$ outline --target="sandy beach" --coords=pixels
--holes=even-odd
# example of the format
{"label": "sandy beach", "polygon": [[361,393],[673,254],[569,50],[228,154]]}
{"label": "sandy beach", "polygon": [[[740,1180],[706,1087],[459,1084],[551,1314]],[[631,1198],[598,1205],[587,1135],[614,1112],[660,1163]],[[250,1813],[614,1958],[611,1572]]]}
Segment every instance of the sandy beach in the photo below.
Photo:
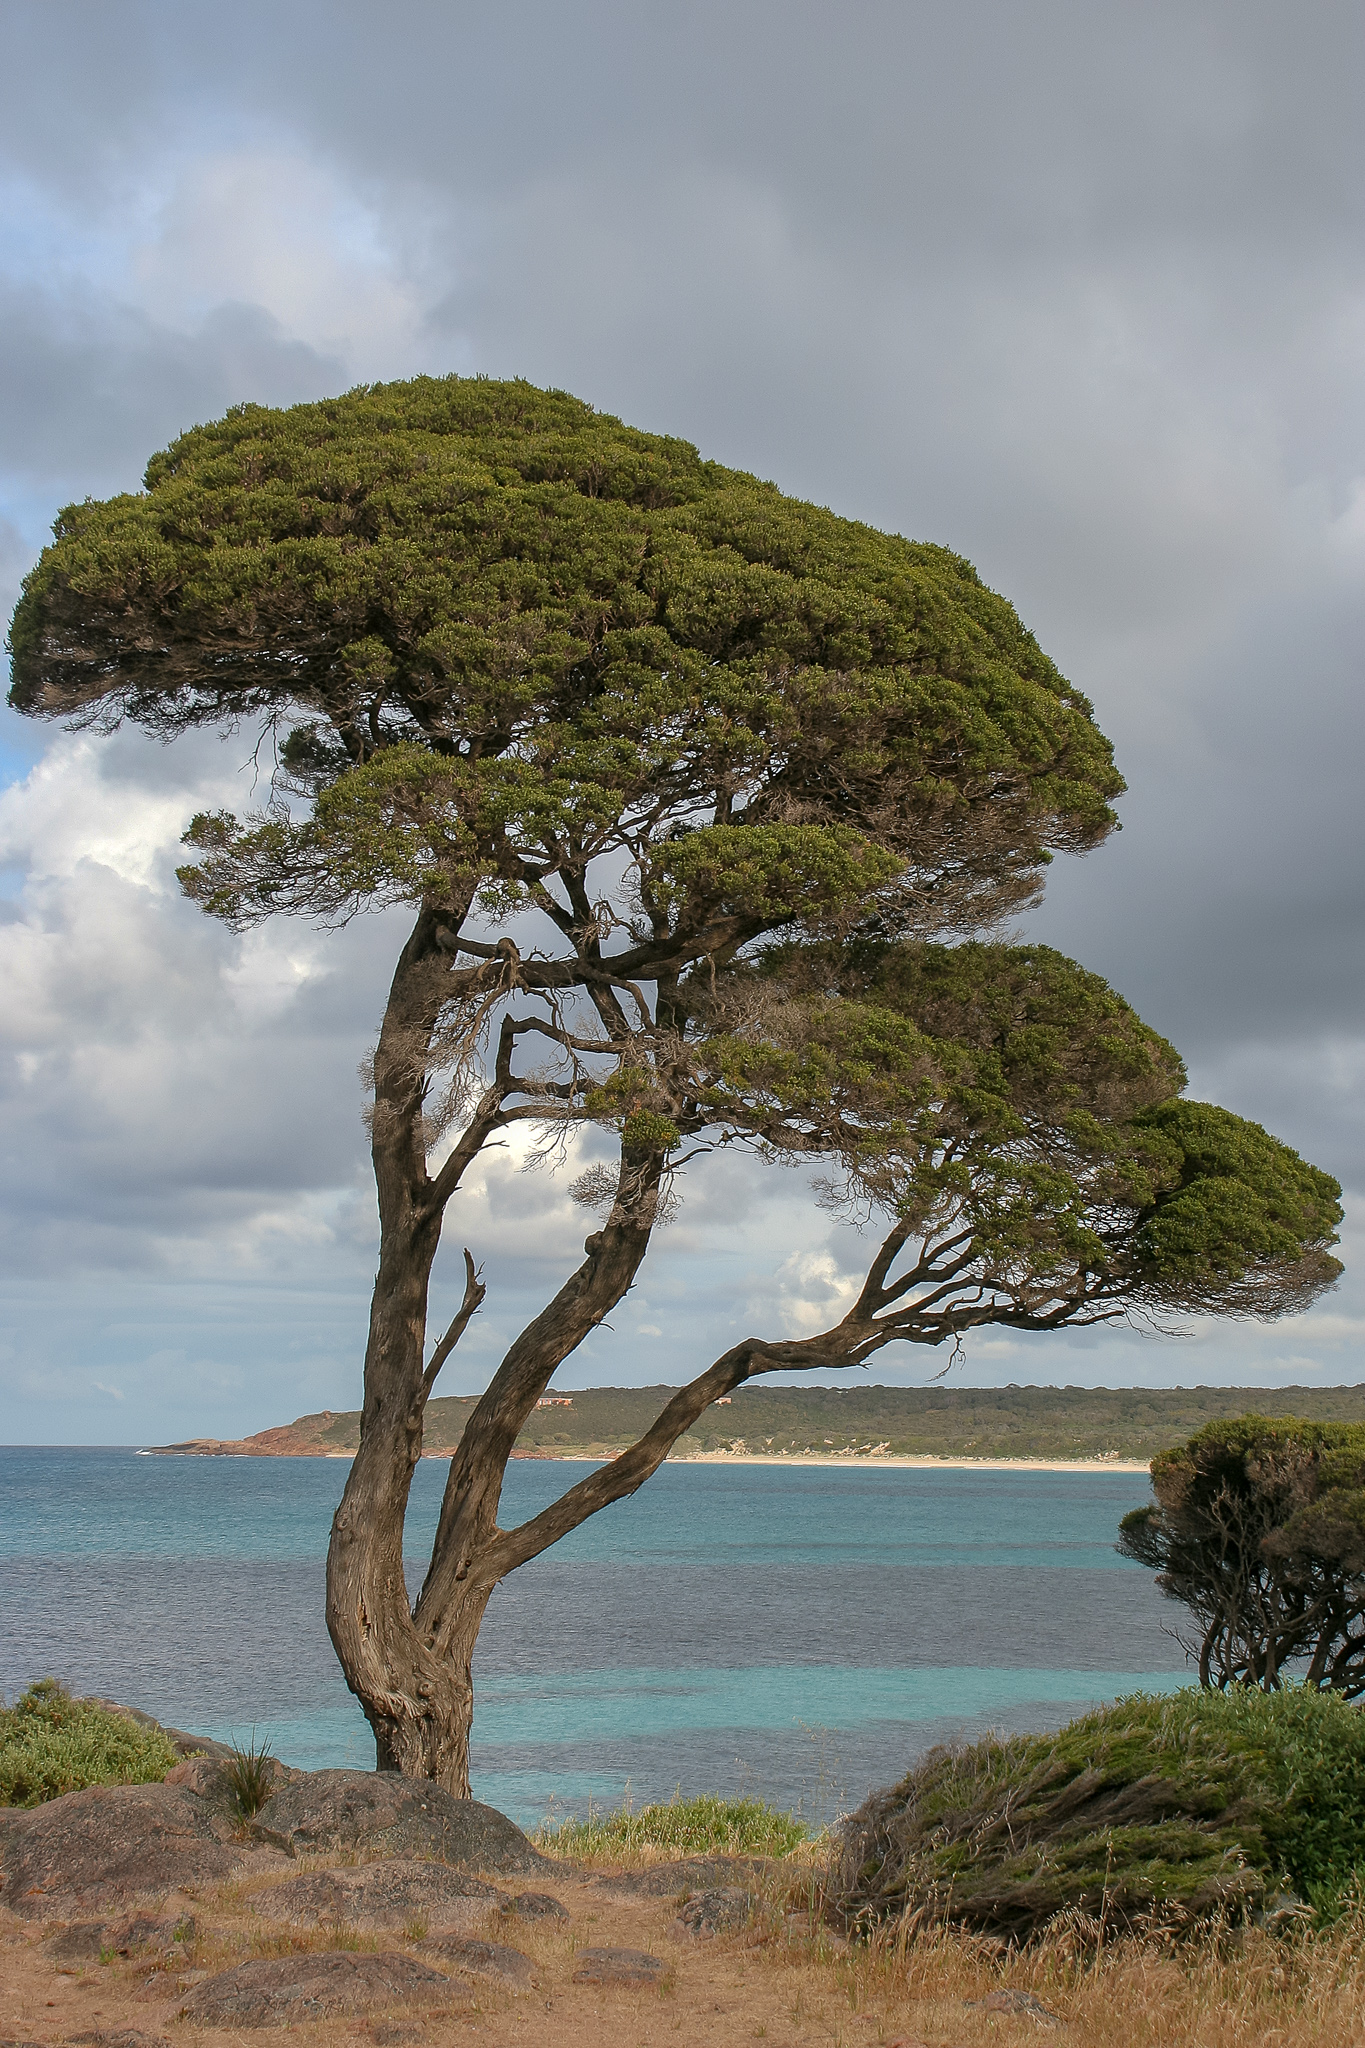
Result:
{"label": "sandy beach", "polygon": [[1149,1463],[1111,1459],[1046,1460],[1017,1458],[977,1458],[923,1456],[794,1454],[783,1455],[716,1452],[703,1452],[669,1461],[678,1463],[879,1469],[899,1469],[1081,1473],[1149,1473]]}

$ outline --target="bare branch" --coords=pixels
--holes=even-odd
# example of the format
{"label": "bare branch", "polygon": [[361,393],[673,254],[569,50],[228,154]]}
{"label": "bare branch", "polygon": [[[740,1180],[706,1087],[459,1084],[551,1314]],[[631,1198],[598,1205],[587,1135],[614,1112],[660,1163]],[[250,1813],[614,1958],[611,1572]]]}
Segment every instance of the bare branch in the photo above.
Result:
{"label": "bare branch", "polygon": [[422,1376],[422,1399],[425,1403],[444,1364],[462,1337],[470,1322],[485,1298],[486,1289],[479,1279],[472,1255],[466,1246],[463,1253],[466,1271],[466,1283],[461,1306],[444,1336],[438,1344]]}

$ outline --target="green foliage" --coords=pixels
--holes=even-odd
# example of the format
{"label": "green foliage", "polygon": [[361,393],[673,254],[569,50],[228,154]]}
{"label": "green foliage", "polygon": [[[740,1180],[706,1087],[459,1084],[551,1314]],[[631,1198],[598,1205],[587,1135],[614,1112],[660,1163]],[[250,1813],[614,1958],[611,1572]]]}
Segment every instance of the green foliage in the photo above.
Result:
{"label": "green foliage", "polygon": [[297,718],[282,759],[300,789],[352,785],[302,822],[199,820],[191,841],[208,857],[187,885],[214,913],[242,923],[281,907],[336,911],[373,896],[441,898],[469,872],[516,880],[519,854],[553,840],[578,856],[659,842],[640,894],[661,911],[676,896],[729,905],[757,929],[876,885],[888,903],[949,865],[969,907],[1023,888],[1054,847],[1090,844],[1108,832],[1121,782],[1087,705],[967,562],[943,549],[878,533],[701,458],[687,443],[638,432],[564,394],[481,379],[450,378],[374,387],[285,411],[247,405],[184,436],[148,466],[145,493],[66,509],[19,602],[11,633],[16,708],[47,715],[131,716],[157,732],[248,717]]}
{"label": "green foliage", "polygon": [[1161,1592],[1187,1606],[1200,1626],[1200,1671],[1205,1684],[1251,1683],[1273,1690],[1294,1663],[1306,1662],[1306,1682],[1355,1697],[1365,1692],[1365,1425],[1251,1415],[1212,1423],[1152,1462],[1155,1504],[1123,1518],[1119,1550],[1157,1572]]}
{"label": "green foliage", "polygon": [[701,1095],[716,1121],[745,1130],[775,1154],[813,1148],[840,1159],[850,1197],[940,1233],[967,1231],[982,1274],[994,1279],[1092,1273],[1137,1298],[1272,1313],[1303,1304],[1341,1269],[1326,1253],[1341,1215],[1338,1185],[1257,1127],[1213,1106],[1176,1101],[1185,1077],[1180,1057],[1103,980],[1048,948],[858,941],[777,946],[720,974],[698,971],[690,979]]}
{"label": "green foliage", "polygon": [[277,1767],[268,1741],[257,1747],[253,1739],[245,1748],[233,1744],[224,1765],[224,1773],[235,1805],[242,1818],[249,1819],[259,1811],[275,1790]]}
{"label": "green foliage", "polygon": [[589,1860],[655,1848],[677,1855],[716,1853],[785,1856],[805,1837],[807,1829],[790,1815],[753,1798],[726,1800],[712,1794],[647,1805],[637,1811],[624,1810],[546,1825],[536,1837],[540,1846],[568,1859]]}
{"label": "green foliage", "polygon": [[37,1682],[10,1708],[0,1708],[0,1805],[29,1807],[91,1785],[159,1782],[180,1758],[161,1730],[146,1728],[90,1700],[73,1699],[57,1680],[49,1678]]}
{"label": "green foliage", "polygon": [[1180,1166],[1174,1188],[1143,1222],[1143,1253],[1156,1273],[1182,1284],[1199,1279],[1236,1280],[1252,1260],[1291,1261],[1300,1257],[1305,1246],[1333,1241],[1330,1234],[1341,1219],[1339,1183],[1304,1161],[1258,1126],[1208,1104],[1172,1101],[1140,1114],[1135,1121],[1140,1130],[1160,1135],[1178,1148]]}
{"label": "green foliage", "polygon": [[986,1741],[958,1751],[935,1750],[894,1790],[874,1796],[851,1821],[834,1892],[847,1913],[876,1919],[914,1912],[1024,1939],[1041,1932],[1060,1913],[1080,1913],[1109,1926],[1164,1924],[1183,1929],[1214,1914],[1249,1912],[1284,1885],[1326,1919],[1341,1911],[1365,1868],[1365,1716],[1337,1697],[1292,1689],[1272,1696],[1240,1690],[1225,1695],[1189,1689],[1165,1697],[1134,1695],[1073,1722],[1054,1735]]}

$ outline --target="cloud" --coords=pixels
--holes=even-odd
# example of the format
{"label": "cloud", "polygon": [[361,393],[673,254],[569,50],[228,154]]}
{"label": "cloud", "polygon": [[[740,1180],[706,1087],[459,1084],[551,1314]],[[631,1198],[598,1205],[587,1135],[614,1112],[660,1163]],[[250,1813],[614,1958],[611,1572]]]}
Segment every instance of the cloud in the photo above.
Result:
{"label": "cloud", "polygon": [[[1030,930],[1104,972],[1189,1055],[1194,1089],[1257,1119],[1365,1191],[1360,697],[1365,526],[1365,133],[1355,110],[1365,24],[1347,0],[1317,0],[1310,26],[1266,0],[1161,0],[1140,10],[974,0],[960,6],[703,0],[652,12],[619,0],[503,8],[396,0],[381,19],[352,0],[243,0],[230,10],[18,0],[0,90],[0,375],[0,585],[8,602],[61,502],[136,487],[149,452],[243,397],[281,403],[430,368],[529,374],[857,517],[962,549],[1093,700],[1130,783],[1122,835],[1086,861],[1059,861]],[[377,1019],[400,924],[366,919],[338,937],[281,927],[240,942],[191,912],[170,881],[179,831],[194,807],[242,797],[244,744],[72,741],[4,715],[0,752],[15,785],[0,801],[3,1153],[19,1163],[0,1186],[14,1336],[0,1362],[24,1434],[253,1428],[287,1408],[354,1401],[375,1227],[354,1070]],[[630,1305],[571,1364],[571,1381],[679,1376],[750,1328],[801,1330],[845,1299],[866,1247],[814,1209],[803,1182],[719,1160],[700,1166]],[[1199,1328],[1175,1347],[1115,1334],[968,1345],[974,1377],[1231,1378],[1360,1374],[1361,1296],[1353,1269],[1336,1297],[1293,1326]],[[436,1307],[458,1298],[461,1242],[487,1261],[490,1298],[447,1376],[472,1385],[575,1259],[585,1224],[557,1178],[495,1153],[453,1211]],[[107,1395],[81,1414],[90,1372],[125,1390],[116,1426]],[[939,1361],[910,1357],[885,1376],[925,1377]]]}

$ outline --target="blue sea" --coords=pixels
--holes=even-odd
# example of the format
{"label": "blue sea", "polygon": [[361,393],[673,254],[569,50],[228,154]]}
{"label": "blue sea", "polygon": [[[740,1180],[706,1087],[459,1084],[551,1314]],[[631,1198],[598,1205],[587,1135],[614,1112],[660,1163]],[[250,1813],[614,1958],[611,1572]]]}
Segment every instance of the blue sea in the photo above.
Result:
{"label": "blue sea", "polygon": [[[674,1465],[501,1586],[491,1602],[477,1654],[474,1793],[529,1825],[551,1817],[702,1790],[753,1793],[822,1824],[901,1775],[932,1744],[997,1730],[1053,1726],[1116,1693],[1188,1683],[1186,1660],[1169,1631],[1180,1613],[1112,1549],[1120,1515],[1150,1497],[1143,1475]],[[169,1723],[223,1739],[265,1738],[292,1765],[374,1764],[369,1730],[341,1678],[322,1622],[324,1561],[330,1521],[349,1467],[341,1460],[154,1458],[131,1450],[0,1448],[0,1689],[8,1700],[42,1674],[144,1709]],[[509,1467],[500,1520],[510,1526],[536,1512],[586,1468],[524,1460]],[[418,1467],[409,1524],[410,1576],[419,1581],[447,1467],[433,1460]]]}

